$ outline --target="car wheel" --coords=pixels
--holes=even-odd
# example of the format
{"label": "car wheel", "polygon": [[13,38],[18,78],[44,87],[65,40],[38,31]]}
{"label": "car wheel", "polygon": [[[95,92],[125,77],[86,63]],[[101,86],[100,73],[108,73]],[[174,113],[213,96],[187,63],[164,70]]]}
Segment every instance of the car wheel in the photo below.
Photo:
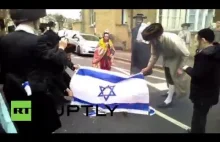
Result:
{"label": "car wheel", "polygon": [[81,53],[80,46],[77,46],[77,54],[80,55],[81,55]]}

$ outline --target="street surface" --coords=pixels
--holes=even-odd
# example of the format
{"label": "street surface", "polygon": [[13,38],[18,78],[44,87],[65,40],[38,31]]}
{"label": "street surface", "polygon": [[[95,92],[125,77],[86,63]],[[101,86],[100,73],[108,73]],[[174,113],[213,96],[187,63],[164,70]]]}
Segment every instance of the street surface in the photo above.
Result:
{"label": "street surface", "polygon": [[[84,116],[85,109],[81,109],[80,112],[70,114],[70,116],[63,115],[61,118],[63,127],[56,131],[56,133],[185,133],[185,129],[189,128],[191,120],[192,112],[192,105],[188,98],[188,96],[180,98],[174,98],[174,103],[172,108],[164,109],[158,109],[156,104],[163,102],[165,98],[161,96],[163,94],[167,92],[167,87],[163,71],[155,69],[152,75],[147,77],[146,78],[150,93],[150,102],[151,106],[157,110],[156,115],[152,116],[148,116],[132,114],[129,114],[126,116],[121,113],[115,113],[113,117],[109,116],[105,117],[92,117],[92,118]],[[208,116],[207,127],[207,133],[220,133],[220,106],[219,104],[211,109]],[[111,71],[120,72],[125,74],[129,74],[130,64],[125,62],[115,60],[114,65]],[[91,66],[92,58],[91,56],[81,56],[73,55],[72,60],[75,64],[79,64],[82,66]],[[73,75],[73,72],[67,68],[67,72],[71,75]]]}

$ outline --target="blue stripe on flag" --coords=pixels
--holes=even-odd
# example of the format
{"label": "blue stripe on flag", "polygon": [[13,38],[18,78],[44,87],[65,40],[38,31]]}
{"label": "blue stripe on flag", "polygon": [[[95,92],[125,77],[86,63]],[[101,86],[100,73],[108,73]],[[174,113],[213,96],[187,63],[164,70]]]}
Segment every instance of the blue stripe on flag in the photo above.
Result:
{"label": "blue stripe on flag", "polygon": [[107,81],[113,83],[117,83],[121,81],[127,80],[132,78],[143,79],[144,79],[144,78],[143,74],[137,74],[133,76],[127,78],[125,77],[120,77],[115,75],[102,72],[94,71],[95,70],[83,69],[83,68],[77,71],[79,72],[75,73],[82,76],[88,76],[102,80]]}
{"label": "blue stripe on flag", "polygon": [[[119,108],[117,109],[129,109],[142,110],[149,111],[149,104],[139,103],[116,103],[112,104],[106,104],[107,105],[111,108],[113,108],[117,105],[119,106],[115,109]],[[101,104],[90,103],[82,100],[75,97],[74,96],[74,101],[84,104],[93,105],[97,105],[101,108],[102,108],[106,109],[105,104]]]}

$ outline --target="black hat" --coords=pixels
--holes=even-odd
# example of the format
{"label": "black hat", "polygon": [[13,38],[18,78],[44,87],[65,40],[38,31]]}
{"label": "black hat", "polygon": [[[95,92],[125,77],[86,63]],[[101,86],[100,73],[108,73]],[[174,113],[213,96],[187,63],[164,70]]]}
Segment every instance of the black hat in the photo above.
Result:
{"label": "black hat", "polygon": [[40,23],[39,28],[41,31],[42,32],[44,32],[48,26],[48,23]]}
{"label": "black hat", "polygon": [[142,35],[143,39],[147,41],[157,38],[162,35],[162,34],[164,30],[161,24],[159,23],[153,23],[147,27],[143,30]]}
{"label": "black hat", "polygon": [[10,15],[12,20],[17,24],[23,22],[29,21],[33,21],[43,17],[46,16],[46,9],[10,9]]}
{"label": "black hat", "polygon": [[183,27],[190,27],[191,24],[189,23],[184,23],[180,26]]}
{"label": "black hat", "polygon": [[48,27],[54,27],[56,25],[55,22],[51,21],[49,22],[48,23]]}
{"label": "black hat", "polygon": [[137,14],[137,15],[133,17],[133,19],[140,18],[146,19],[147,17],[142,14]]}

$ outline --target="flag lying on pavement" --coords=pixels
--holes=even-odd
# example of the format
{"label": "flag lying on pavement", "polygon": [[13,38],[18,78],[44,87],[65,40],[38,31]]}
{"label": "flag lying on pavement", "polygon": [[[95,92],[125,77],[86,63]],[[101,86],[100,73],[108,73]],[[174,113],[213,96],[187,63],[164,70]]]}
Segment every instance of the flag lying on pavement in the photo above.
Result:
{"label": "flag lying on pavement", "polygon": [[[148,115],[152,115],[156,112],[149,106],[149,91],[143,76],[141,73],[135,75],[129,76],[120,73],[109,71],[99,69],[90,67],[81,67],[73,76],[70,83],[70,87],[73,92],[74,96],[73,104],[79,104],[98,105],[102,112],[109,113],[109,110],[104,106],[107,105],[113,108],[118,105],[114,112],[124,112]],[[95,115],[92,111],[90,115]]]}

